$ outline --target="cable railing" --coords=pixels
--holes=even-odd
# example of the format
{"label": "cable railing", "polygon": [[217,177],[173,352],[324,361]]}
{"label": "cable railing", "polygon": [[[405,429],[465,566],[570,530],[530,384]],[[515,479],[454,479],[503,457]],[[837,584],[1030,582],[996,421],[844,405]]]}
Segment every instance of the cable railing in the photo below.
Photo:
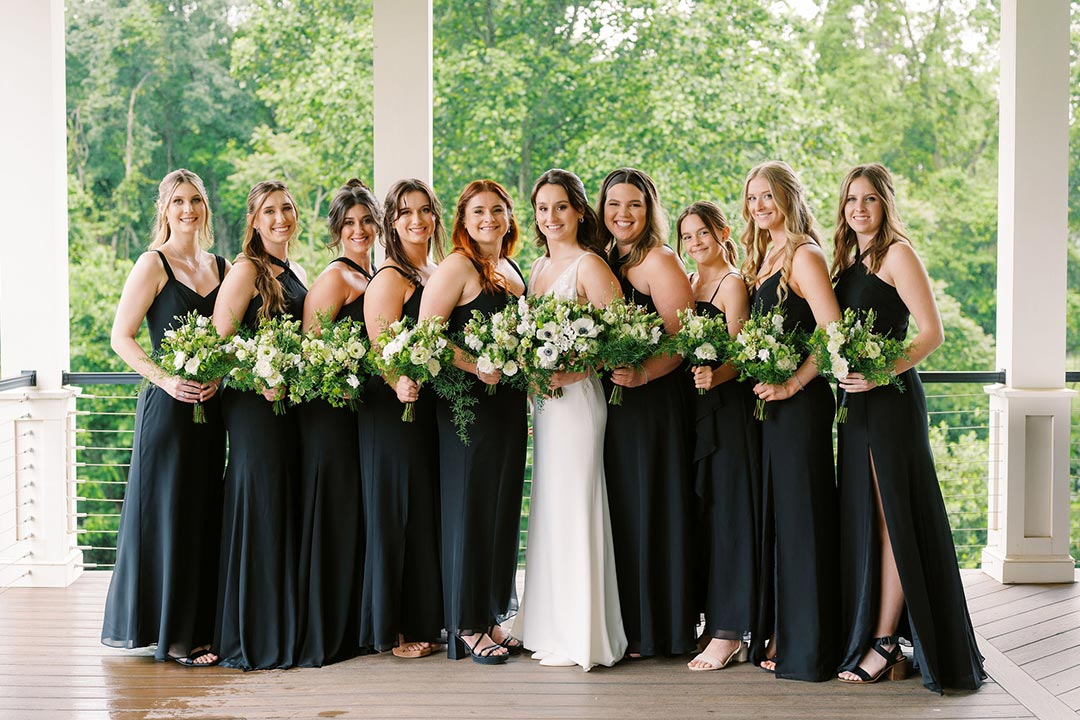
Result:
{"label": "cable railing", "polygon": [[[34,484],[27,472],[32,467],[33,449],[28,442],[34,431],[24,426],[22,421],[31,419],[26,395],[12,397],[8,396],[0,408],[0,592],[24,578],[28,572],[20,563],[30,557],[27,541],[33,538],[33,524],[35,520],[34,498],[30,494]],[[0,381],[0,391],[8,391],[33,385],[35,375],[27,373],[16,378]]]}
{"label": "cable railing", "polygon": [[[82,386],[69,439],[75,454],[75,472],[70,481],[73,510],[68,529],[78,535],[78,543],[84,554],[84,567],[91,569],[111,569],[115,562],[116,535],[131,453],[139,376],[133,373],[74,373],[66,376],[65,381]],[[998,421],[991,413],[981,385],[1003,381],[1003,373],[972,373],[928,372],[921,375],[926,388],[930,435],[939,481],[951,525],[959,564],[963,567],[977,567],[990,528],[989,507],[998,507],[998,503],[987,503],[988,469],[999,453],[990,454],[991,428]],[[524,563],[531,488],[532,440],[530,432],[520,528],[519,563]],[[1075,471],[1073,475],[1074,505],[1074,539],[1080,535],[1080,504]],[[1073,443],[1075,470],[1078,440]]]}

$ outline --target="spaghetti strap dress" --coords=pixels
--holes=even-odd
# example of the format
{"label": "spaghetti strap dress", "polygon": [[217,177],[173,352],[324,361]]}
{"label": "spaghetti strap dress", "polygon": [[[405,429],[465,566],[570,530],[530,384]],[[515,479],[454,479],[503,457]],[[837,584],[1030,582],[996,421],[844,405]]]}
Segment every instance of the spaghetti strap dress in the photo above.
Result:
{"label": "spaghetti strap dress", "polygon": [[[302,667],[316,667],[347,659],[360,654],[359,633],[365,538],[361,486],[358,411],[348,407],[336,408],[323,399],[313,399],[299,407],[301,460],[301,526],[298,579],[299,586],[298,651],[295,665]],[[349,319],[362,323],[364,298],[362,293],[356,300],[340,307],[335,320]],[[359,265],[344,256],[330,262],[343,264],[370,281],[371,275]]]}
{"label": "spaghetti strap dress", "polygon": [[[442,591],[440,581],[438,492],[439,478],[434,389],[422,386],[414,406],[414,420],[410,424],[400,420],[404,406],[382,376],[375,375],[368,380],[359,427],[363,497],[366,519],[366,551],[364,559],[360,644],[382,652],[397,646],[399,633],[409,642],[438,642],[443,624]],[[424,287],[419,284],[402,308],[402,317],[417,321]],[[405,272],[392,265],[381,268],[378,272]]]}
{"label": "spaghetti strap dress", "polygon": [[[262,394],[225,387],[223,402],[223,413],[229,441],[229,455],[226,469],[216,630],[214,648],[222,666],[247,670],[291,667],[295,658],[297,635],[297,568],[299,535],[299,437],[296,408],[290,408],[285,415],[275,415],[272,404]],[[284,269],[277,277],[285,297],[285,316],[301,319],[306,288],[285,262],[270,257],[272,263]],[[240,325],[252,331],[258,327],[257,312],[264,302],[258,294],[250,301]]]}
{"label": "spaghetti strap dress", "polygon": [[[706,637],[740,641],[754,629],[757,611],[761,536],[761,449],[760,426],[753,418],[752,384],[732,379],[713,388],[702,395],[695,392],[692,406],[694,429],[694,488],[702,513],[705,584],[704,605],[705,624],[703,633]],[[713,304],[720,284],[709,301],[697,301],[696,308],[700,315],[724,318],[724,313]],[[742,276],[732,273],[740,283]]]}
{"label": "spaghetti strap dress", "polygon": [[[699,616],[692,537],[694,499],[690,439],[690,408],[692,388],[681,368],[636,388],[624,387],[622,405],[609,405],[604,450],[604,458],[619,595],[628,652],[645,656],[685,654],[696,649],[695,632]],[[618,258],[611,265],[626,298],[656,313],[653,298],[636,290],[619,270],[626,260]],[[605,397],[611,393],[611,379],[605,380]]]}
{"label": "spaghetti strap dress", "polygon": [[[127,649],[156,645],[156,660],[188,656],[194,649],[210,644],[213,639],[225,442],[220,393],[205,402],[206,424],[193,423],[193,404],[181,402],[151,383],[140,392],[137,404],[131,462],[118,531],[116,562],[106,600],[101,642],[108,646]],[[168,279],[148,309],[146,318],[154,352],[158,351],[166,331],[192,310],[211,318],[218,287],[204,297],[177,279],[163,252],[157,250]],[[226,264],[224,259],[215,255],[220,288]]]}
{"label": "spaghetti strap dress", "polygon": [[[787,400],[768,402],[766,419],[762,422],[763,536],[761,602],[750,654],[756,664],[765,659],[765,641],[775,634],[778,652],[775,675],[782,678],[821,682],[834,677],[839,660],[840,645],[838,516],[832,438],[835,401],[827,379],[818,376]],[[751,298],[753,312],[764,313],[778,307],[785,311],[784,331],[812,332],[816,325],[809,303],[789,288],[784,300],[778,297],[779,270],[761,283]]]}
{"label": "spaghetti strap dress", "polygon": [[[873,638],[879,605],[880,541],[870,465],[872,457],[889,535],[906,604],[897,635],[911,639],[915,663],[927,688],[939,694],[943,688],[978,689],[985,675],[971,624],[952,537],[929,442],[926,400],[917,370],[913,368],[899,375],[904,391],[890,385],[864,392],[847,395],[848,420],[838,425],[839,487],[840,491],[844,643],[841,670],[854,670]],[[874,332],[905,340],[910,313],[895,288],[870,272],[858,256],[837,278],[836,294],[842,308],[876,311]]]}
{"label": "spaghetti strap dress", "polygon": [[[470,444],[466,445],[457,436],[449,404],[439,397],[437,404],[441,491],[443,592],[446,629],[449,635],[486,632],[490,626],[510,618],[517,611],[516,575],[527,441],[527,393],[501,383],[494,394],[488,394],[483,383],[473,378],[468,391],[475,400],[475,420],[469,429]],[[488,318],[517,299],[510,291],[482,291],[475,299],[452,310],[447,325],[452,338],[461,334],[475,309]],[[453,651],[456,643],[447,646]]]}

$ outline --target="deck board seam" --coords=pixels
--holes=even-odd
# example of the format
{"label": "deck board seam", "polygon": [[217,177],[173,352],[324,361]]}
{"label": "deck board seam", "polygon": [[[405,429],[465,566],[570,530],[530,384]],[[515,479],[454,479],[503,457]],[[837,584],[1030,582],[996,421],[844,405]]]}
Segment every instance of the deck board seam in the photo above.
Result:
{"label": "deck board seam", "polygon": [[985,659],[984,664],[988,674],[1014,698],[1041,720],[1064,720],[1077,718],[1077,713],[1015,663],[1011,661],[1005,653],[999,650],[976,630],[975,635],[980,649]]}

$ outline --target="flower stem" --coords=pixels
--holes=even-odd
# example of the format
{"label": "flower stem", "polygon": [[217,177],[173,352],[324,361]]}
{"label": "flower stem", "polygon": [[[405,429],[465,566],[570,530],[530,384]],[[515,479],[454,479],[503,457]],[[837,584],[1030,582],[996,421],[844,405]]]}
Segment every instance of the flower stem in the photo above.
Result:
{"label": "flower stem", "polygon": [[413,422],[415,413],[414,406],[414,402],[406,402],[401,418],[402,422]]}
{"label": "flower stem", "polygon": [[623,388],[619,385],[614,385],[609,398],[609,404],[617,406],[621,406],[623,398]]}
{"label": "flower stem", "polygon": [[198,424],[205,424],[206,420],[205,409],[201,401],[195,403],[193,410],[193,423]]}
{"label": "flower stem", "polygon": [[754,415],[755,419],[763,421],[766,417],[767,410],[766,407],[767,401],[763,399],[759,398],[756,401]]}

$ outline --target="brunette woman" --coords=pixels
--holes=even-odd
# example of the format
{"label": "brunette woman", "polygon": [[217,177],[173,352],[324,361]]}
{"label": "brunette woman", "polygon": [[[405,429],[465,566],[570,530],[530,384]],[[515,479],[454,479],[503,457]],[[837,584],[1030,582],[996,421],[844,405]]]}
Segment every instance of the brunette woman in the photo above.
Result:
{"label": "brunette woman", "polygon": [[[449,636],[448,657],[459,660],[469,654],[476,663],[493,664],[505,662],[508,655],[522,646],[499,625],[516,611],[515,577],[526,450],[527,422],[525,393],[504,385],[490,396],[483,385],[499,383],[500,373],[484,373],[461,351],[454,363],[474,377],[469,391],[475,400],[475,420],[469,430],[470,444],[464,444],[455,432],[449,403],[438,402],[442,520],[442,567],[446,628]],[[510,197],[503,187],[490,179],[470,182],[458,199],[452,234],[453,250],[431,278],[421,306],[420,317],[446,317],[451,336],[461,332],[476,310],[489,317],[526,292],[519,268],[509,259],[519,234]]]}
{"label": "brunette woman", "polygon": [[[758,597],[761,489],[760,468],[760,428],[752,419],[753,398],[749,384],[737,381],[731,365],[696,364],[691,381],[697,389],[693,406],[695,490],[702,509],[704,548],[701,566],[706,574],[704,639],[709,643],[688,666],[693,671],[721,670],[734,660],[746,660],[745,638],[754,629]],[[723,318],[732,337],[738,334],[749,315],[749,299],[746,286],[737,268],[737,252],[726,217],[718,206],[710,202],[696,202],[683,211],[676,224],[679,244],[697,264],[697,271],[690,276],[698,314]]]}
{"label": "brunette woman", "polygon": [[[434,391],[429,387],[420,388],[409,377],[371,377],[360,416],[361,470],[366,521],[366,545],[360,637],[361,645],[412,659],[431,655],[433,644],[440,638],[443,622],[438,523],[439,475]],[[427,282],[436,268],[429,256],[441,257],[443,231],[441,222],[442,208],[430,187],[421,180],[412,179],[395,182],[386,197],[382,214],[382,238],[387,258],[368,286],[363,307],[368,336],[373,342],[388,324],[403,318],[416,322]],[[412,423],[401,422],[403,404],[412,401],[415,414]]]}
{"label": "brunette woman", "polygon": [[842,185],[834,238],[836,293],[842,307],[875,312],[874,332],[906,341],[909,316],[914,318],[918,331],[893,369],[903,386],[879,386],[855,372],[839,382],[847,396],[848,420],[838,426],[843,611],[846,635],[839,679],[853,683],[871,683],[884,677],[903,678],[908,663],[898,643],[901,635],[912,640],[915,661],[927,689],[940,693],[943,688],[976,689],[985,677],[968,612],[951,533],[929,443],[925,395],[915,366],[943,342],[943,329],[927,274],[906,233],[896,207],[892,177],[881,164],[868,164],[851,169]]}
{"label": "brunette woman", "polygon": [[[294,661],[297,637],[297,547],[299,543],[299,437],[295,408],[280,416],[273,413],[272,402],[283,389],[272,389],[260,394],[225,387],[223,410],[229,441],[229,458],[225,474],[225,497],[217,620],[214,647],[224,666],[247,670],[290,667]],[[299,320],[303,315],[306,275],[301,267],[288,261],[289,244],[298,232],[296,205],[285,184],[277,181],[262,181],[249,191],[242,250],[219,293],[213,315],[214,324],[224,338],[241,328],[256,329],[261,319],[283,315]]]}
{"label": "brunette woman", "polygon": [[[819,376],[813,358],[808,356],[785,382],[777,384],[756,383],[752,392],[769,404],[762,425],[763,531],[761,606],[751,648],[753,662],[783,678],[816,681],[831,679],[838,661],[839,637],[836,494],[832,448],[833,395],[827,381]],[[784,311],[784,331],[808,332],[839,318],[839,311],[803,187],[791,168],[783,162],[768,162],[754,168],[747,176],[743,194],[743,217],[747,224],[741,239],[747,253],[741,269],[752,292],[751,304],[754,312]]]}
{"label": "brunette woman", "polygon": [[[160,183],[154,234],[149,250],[138,259],[124,286],[112,329],[112,347],[123,360],[149,382],[138,399],[132,455],[117,539],[117,560],[108,591],[101,640],[107,646],[129,648],[156,645],[156,660],[174,659],[188,666],[212,665],[218,658],[208,649],[213,638],[219,544],[218,521],[221,509],[221,475],[224,464],[225,438],[216,383],[200,383],[169,374],[154,363],[135,338],[145,317],[155,352],[167,331],[192,310],[209,319],[229,263],[207,251],[213,242],[210,207],[202,180],[192,172],[180,168],[168,174]],[[195,402],[205,403],[206,424],[194,424],[192,408]]]}
{"label": "brunette woman", "polygon": [[[622,405],[609,406],[605,442],[605,469],[622,614],[630,657],[681,654],[694,650],[697,613],[693,597],[691,515],[693,493],[689,452],[688,410],[690,389],[678,369],[682,359],[658,354],[639,366],[613,369],[610,382],[625,387]],[[679,257],[666,244],[668,224],[653,181],[639,170],[624,167],[609,174],[602,183],[597,213],[603,220],[599,233],[608,253],[608,262],[620,283],[624,297],[663,317],[665,333],[674,333],[680,328],[677,312],[693,306],[693,294]]]}
{"label": "brunette woman", "polygon": [[[299,627],[297,666],[319,666],[346,659],[359,653],[361,590],[364,560],[364,529],[360,479],[360,455],[357,412],[347,407],[335,408],[324,400],[314,399],[299,407],[302,457],[302,530],[299,554]],[[320,333],[322,322],[346,319],[363,322],[364,295],[371,276],[371,250],[378,232],[380,215],[377,200],[363,182],[353,179],[337,192],[327,213],[332,248],[341,247],[341,252],[311,286],[304,303],[303,331]]]}

